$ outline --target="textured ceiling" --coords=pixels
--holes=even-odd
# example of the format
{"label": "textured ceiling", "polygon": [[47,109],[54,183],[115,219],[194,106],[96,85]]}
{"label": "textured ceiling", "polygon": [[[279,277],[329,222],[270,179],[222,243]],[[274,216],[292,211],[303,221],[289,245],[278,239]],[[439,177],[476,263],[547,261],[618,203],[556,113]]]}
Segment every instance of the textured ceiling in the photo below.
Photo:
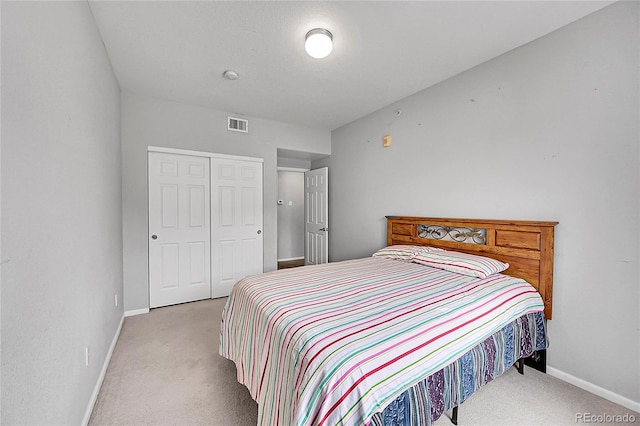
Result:
{"label": "textured ceiling", "polygon": [[[264,118],[316,128],[332,130],[553,31],[611,3],[607,1],[420,1],[301,2],[138,1],[91,1],[90,5],[122,90],[207,107],[232,113]],[[304,52],[304,34],[314,27],[325,27],[334,34],[334,51],[326,59],[313,59]],[[239,72],[240,78],[234,81],[225,80],[221,75],[227,68]]]}

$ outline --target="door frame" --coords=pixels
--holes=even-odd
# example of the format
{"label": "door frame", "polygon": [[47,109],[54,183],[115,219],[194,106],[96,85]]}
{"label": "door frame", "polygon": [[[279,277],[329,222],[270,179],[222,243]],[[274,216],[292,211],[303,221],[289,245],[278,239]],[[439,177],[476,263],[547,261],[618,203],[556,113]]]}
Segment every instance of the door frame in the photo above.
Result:
{"label": "door frame", "polygon": [[[147,146],[147,159],[150,152],[166,153],[171,154],[186,155],[200,157],[234,160],[258,162],[263,164],[262,170],[264,175],[264,158],[221,154],[209,152],[172,148],[152,146]],[[147,281],[148,297],[150,293],[150,259],[149,255],[150,245],[150,237],[149,232],[150,220],[149,185],[149,180],[148,159],[147,162]],[[213,236],[213,228],[210,226],[210,256],[212,252]],[[264,198],[261,211],[264,218]],[[210,222],[213,214],[210,208]],[[210,278],[210,285],[213,286],[213,280]],[[210,262],[210,268],[212,268],[213,262]],[[264,191],[264,181],[262,190]],[[263,257],[264,255],[264,247],[263,249]],[[148,303],[150,307],[150,299]]]}

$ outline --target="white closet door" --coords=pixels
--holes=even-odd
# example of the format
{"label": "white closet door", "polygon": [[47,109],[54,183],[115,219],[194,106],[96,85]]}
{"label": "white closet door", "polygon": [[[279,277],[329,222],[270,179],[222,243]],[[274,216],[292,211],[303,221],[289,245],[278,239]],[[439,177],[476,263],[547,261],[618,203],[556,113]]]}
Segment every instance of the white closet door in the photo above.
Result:
{"label": "white closet door", "polygon": [[211,297],[210,257],[210,177],[209,158],[156,152],[148,152],[149,187],[149,276],[150,308],[209,298]]}
{"label": "white closet door", "polygon": [[329,236],[328,199],[328,168],[325,167],[305,172],[305,265],[320,264],[328,263],[328,240]]}
{"label": "white closet door", "polygon": [[211,158],[212,235],[212,297],[223,297],[229,295],[234,284],[243,277],[263,272],[263,179],[261,162],[220,158]]}

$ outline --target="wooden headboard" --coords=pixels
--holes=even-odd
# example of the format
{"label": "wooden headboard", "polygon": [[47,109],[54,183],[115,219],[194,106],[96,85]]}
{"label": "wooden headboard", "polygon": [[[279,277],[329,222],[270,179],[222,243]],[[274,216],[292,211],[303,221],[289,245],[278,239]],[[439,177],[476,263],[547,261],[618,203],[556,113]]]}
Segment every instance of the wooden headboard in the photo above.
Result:
{"label": "wooden headboard", "polygon": [[510,264],[504,274],[524,279],[535,287],[541,295],[545,306],[544,312],[547,319],[552,319],[553,266],[554,260],[554,228],[557,222],[522,221],[434,218],[399,216],[387,216],[387,245],[405,244],[431,246],[494,258]]}

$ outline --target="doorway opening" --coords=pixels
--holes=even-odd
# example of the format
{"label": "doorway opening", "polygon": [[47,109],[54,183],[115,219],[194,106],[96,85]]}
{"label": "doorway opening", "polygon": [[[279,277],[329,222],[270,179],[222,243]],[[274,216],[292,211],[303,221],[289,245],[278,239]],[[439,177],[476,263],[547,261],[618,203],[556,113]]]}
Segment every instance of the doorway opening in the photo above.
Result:
{"label": "doorway opening", "polygon": [[[277,153],[278,187],[277,226],[277,259],[278,269],[302,266],[309,263],[307,257],[308,249],[305,238],[308,232],[305,219],[305,206],[307,194],[305,192],[305,173],[316,167],[322,167],[322,161],[317,161],[329,157],[324,154],[296,151],[278,148]],[[315,250],[312,251],[314,263],[316,257]]]}
{"label": "doorway opening", "polygon": [[302,169],[278,167],[278,201],[277,214],[278,224],[277,253],[278,269],[290,268],[305,265],[304,236],[304,172],[308,169]]}

